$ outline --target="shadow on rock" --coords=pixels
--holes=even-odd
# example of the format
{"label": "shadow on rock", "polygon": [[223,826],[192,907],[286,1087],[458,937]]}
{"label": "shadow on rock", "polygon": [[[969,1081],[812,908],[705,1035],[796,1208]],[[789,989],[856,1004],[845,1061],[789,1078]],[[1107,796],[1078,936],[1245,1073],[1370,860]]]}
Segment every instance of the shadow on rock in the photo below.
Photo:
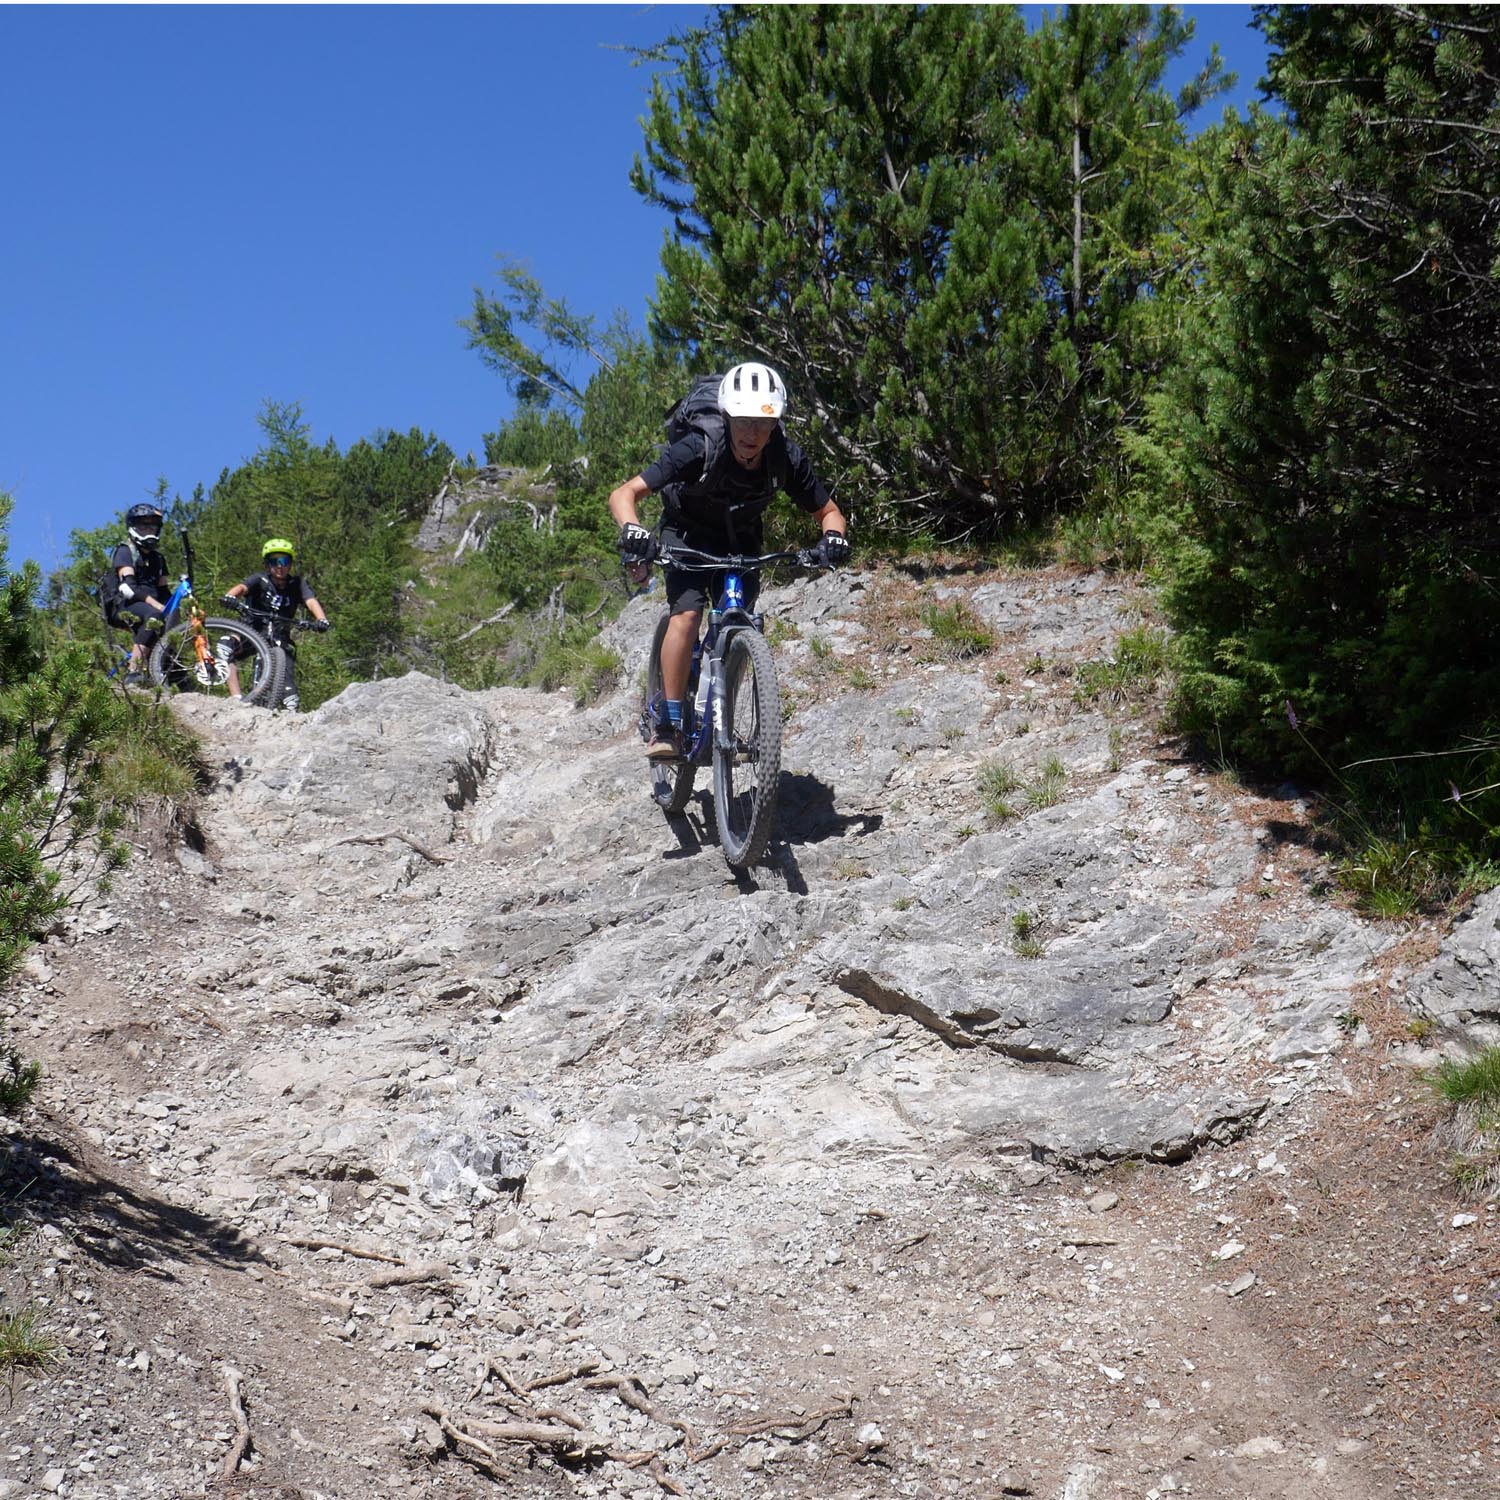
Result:
{"label": "shadow on rock", "polygon": [[834,788],[814,776],[800,773],[783,773],[780,782],[779,801],[781,834],[788,844],[811,844],[847,834],[857,837],[867,836],[882,827],[883,815],[874,813],[847,815],[837,812],[834,801]]}
{"label": "shadow on rock", "polygon": [[665,850],[662,855],[663,860],[675,860],[693,857],[710,848],[717,848],[717,836],[710,793],[700,789],[695,794],[688,808],[679,814],[667,814],[665,821],[677,841],[677,847]]}
{"label": "shadow on rock", "polygon": [[[778,829],[759,871],[737,872],[734,879],[743,892],[756,891],[766,883],[784,887],[795,894],[808,895],[808,887],[794,852],[794,846],[819,843],[834,836],[865,837],[882,827],[881,814],[844,815],[836,811],[833,788],[812,775],[782,772],[778,795]],[[700,788],[685,812],[665,818],[678,846],[663,851],[662,860],[683,860],[720,848],[711,792]]]}
{"label": "shadow on rock", "polygon": [[240,1266],[265,1260],[258,1250],[233,1227],[203,1214],[172,1204],[96,1170],[72,1148],[57,1140],[17,1133],[0,1150],[0,1197],[8,1206],[6,1216],[60,1228],[78,1250],[117,1270],[138,1270],[170,1281],[175,1275],[166,1262],[214,1262]]}

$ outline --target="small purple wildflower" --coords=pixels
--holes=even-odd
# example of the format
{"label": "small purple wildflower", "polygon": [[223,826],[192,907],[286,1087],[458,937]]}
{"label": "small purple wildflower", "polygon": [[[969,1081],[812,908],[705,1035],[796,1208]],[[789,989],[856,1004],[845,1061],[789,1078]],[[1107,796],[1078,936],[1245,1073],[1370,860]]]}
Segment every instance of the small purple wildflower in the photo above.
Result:
{"label": "small purple wildflower", "polygon": [[1463,794],[1455,783],[1450,782],[1450,800],[1456,803],[1461,803]]}
{"label": "small purple wildflower", "polygon": [[1297,715],[1293,706],[1290,700],[1285,700],[1285,706],[1286,716],[1291,727],[1295,730],[1299,729],[1299,723]]}

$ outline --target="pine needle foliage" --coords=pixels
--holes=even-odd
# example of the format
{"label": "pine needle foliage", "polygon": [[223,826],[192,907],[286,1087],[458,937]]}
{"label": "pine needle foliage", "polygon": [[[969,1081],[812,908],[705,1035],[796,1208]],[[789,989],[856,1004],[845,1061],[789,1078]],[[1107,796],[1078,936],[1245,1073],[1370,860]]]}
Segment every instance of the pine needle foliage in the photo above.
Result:
{"label": "pine needle foliage", "polygon": [[1500,571],[1494,498],[1500,487],[1500,260],[1500,94],[1500,10],[1476,5],[1417,7],[1325,5],[1269,7],[1258,15],[1273,49],[1269,82],[1288,114],[1233,120],[1211,136],[1200,216],[1202,289],[1189,307],[1180,363],[1164,375],[1145,439],[1134,448],[1143,487],[1156,495],[1166,603],[1178,636],[1181,725],[1246,764],[1323,779],[1333,767],[1346,792],[1401,839],[1423,841],[1456,868],[1492,860],[1499,851],[1494,791],[1500,776]]}
{"label": "pine needle foliage", "polygon": [[1161,87],[1166,66],[1192,35],[1172,6],[1066,6],[1029,35],[1016,7],[724,7],[661,49],[677,66],[659,73],[633,178],[638,193],[673,214],[652,329],[665,344],[727,358],[765,357],[788,377],[797,432],[868,535],[921,533],[950,540],[1001,533],[1022,520],[1069,509],[1120,482],[1119,427],[1134,420],[1167,345],[1156,302],[1182,271],[1166,233],[1181,202],[1182,117],[1222,86],[1217,60],[1174,100]]}

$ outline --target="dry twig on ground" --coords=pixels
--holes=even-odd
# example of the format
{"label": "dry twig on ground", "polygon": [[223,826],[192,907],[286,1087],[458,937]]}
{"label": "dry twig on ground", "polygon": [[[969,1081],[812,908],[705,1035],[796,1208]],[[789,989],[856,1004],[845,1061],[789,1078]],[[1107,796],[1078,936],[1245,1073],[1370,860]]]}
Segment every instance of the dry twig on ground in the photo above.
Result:
{"label": "dry twig on ground", "polygon": [[313,1250],[334,1249],[352,1257],[382,1261],[395,1265],[406,1265],[405,1258],[374,1250],[366,1249],[340,1242],[315,1238],[295,1237],[283,1237],[282,1242],[288,1246]]}
{"label": "dry twig on ground", "polygon": [[238,1370],[231,1366],[224,1366],[222,1375],[236,1429],[234,1441],[221,1470],[221,1477],[228,1477],[234,1474],[249,1455],[251,1448],[251,1440],[246,1413],[241,1397],[242,1376]]}
{"label": "dry twig on ground", "polygon": [[445,1280],[451,1276],[451,1269],[446,1263],[430,1262],[413,1265],[407,1265],[388,1272],[381,1272],[369,1277],[364,1284],[368,1289],[376,1290],[398,1285]]}

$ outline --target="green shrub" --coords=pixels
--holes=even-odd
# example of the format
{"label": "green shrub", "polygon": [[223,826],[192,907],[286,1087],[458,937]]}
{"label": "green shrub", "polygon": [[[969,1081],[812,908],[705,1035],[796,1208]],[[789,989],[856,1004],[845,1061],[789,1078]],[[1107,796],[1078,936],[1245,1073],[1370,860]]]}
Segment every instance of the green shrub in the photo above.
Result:
{"label": "green shrub", "polygon": [[488,464],[526,469],[563,468],[581,454],[581,442],[575,423],[563,412],[555,409],[545,410],[531,404],[521,404],[513,418],[501,425],[496,432],[483,434],[486,460]]}
{"label": "green shrub", "polygon": [[8,1045],[0,1044],[0,1115],[18,1116],[31,1101],[41,1077],[40,1065],[35,1062],[26,1063],[17,1052]]}
{"label": "green shrub", "polygon": [[1030,959],[1038,958],[1044,955],[1045,949],[1038,935],[1038,925],[1036,919],[1025,909],[1015,912],[1011,921],[1013,948],[1019,957]]}
{"label": "green shrub", "polygon": [[575,705],[581,707],[588,706],[605,696],[618,682],[624,663],[617,652],[602,645],[595,639],[574,648],[572,664],[567,671],[566,682],[573,692]]}

